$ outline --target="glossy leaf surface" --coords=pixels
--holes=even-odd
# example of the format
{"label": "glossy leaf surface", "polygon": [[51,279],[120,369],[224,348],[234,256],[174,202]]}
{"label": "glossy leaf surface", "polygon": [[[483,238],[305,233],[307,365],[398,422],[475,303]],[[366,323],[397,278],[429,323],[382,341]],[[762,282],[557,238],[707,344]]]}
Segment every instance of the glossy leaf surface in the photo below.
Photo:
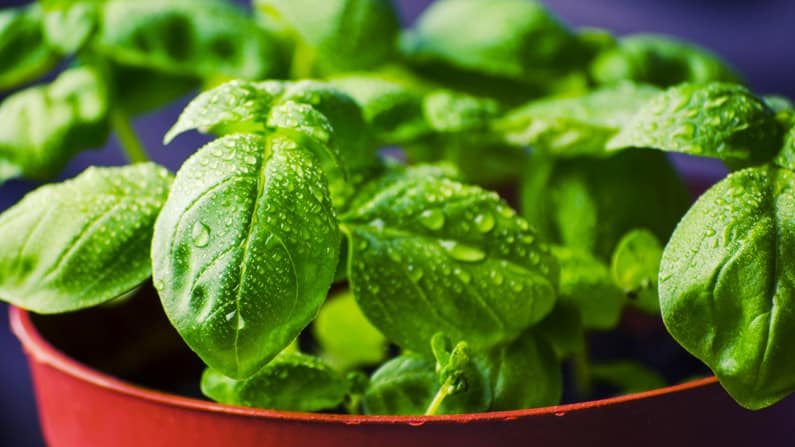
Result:
{"label": "glossy leaf surface", "polygon": [[212,369],[206,369],[201,380],[201,390],[207,396],[220,403],[268,409],[307,412],[333,409],[341,404],[350,390],[350,385],[342,374],[334,370],[319,359],[310,355],[294,352],[278,354],[269,364],[248,379],[236,380],[228,377]]}
{"label": "glossy leaf surface", "polygon": [[[545,246],[538,241],[534,231],[493,193],[442,178],[422,176],[408,171],[405,175],[389,177],[375,183],[376,195],[362,196],[342,218],[344,230],[349,240],[349,280],[356,299],[367,318],[390,339],[405,348],[428,353],[428,340],[437,332],[443,332],[452,339],[465,341],[476,350],[512,339],[550,311],[555,300],[557,265]],[[415,315],[411,318],[400,317],[408,314]]]}
{"label": "glossy leaf surface", "polygon": [[0,215],[0,231],[4,236],[0,241],[0,298],[19,306],[40,313],[66,312],[93,306],[113,299],[133,289],[145,281],[151,274],[149,250],[154,223],[169,191],[171,177],[164,168],[148,163],[119,168],[90,168],[72,180],[39,188]]}
{"label": "glossy leaf surface", "polygon": [[660,273],[660,300],[662,315],[669,332],[682,346],[710,367],[733,398],[747,408],[761,408],[772,404],[795,390],[795,377],[790,373],[795,367],[795,355],[789,343],[795,338],[795,273],[789,260],[795,255],[795,174],[788,170],[764,166],[742,170],[730,175],[701,196],[684,217],[663,252]]}
{"label": "glossy leaf surface", "polygon": [[172,192],[158,220],[153,241],[153,266],[155,283],[167,314],[188,345],[211,367],[233,378],[244,378],[254,374],[290,343],[315,316],[329,289],[337,263],[339,236],[324,177],[301,144],[287,135],[276,133],[265,136],[240,134],[223,137],[203,147],[183,165],[177,175]]}
{"label": "glossy leaf surface", "polygon": [[604,155],[606,142],[624,125],[631,120],[634,114],[647,102],[659,93],[658,89],[649,86],[624,83],[616,86],[599,89],[585,95],[571,98],[552,98],[533,101],[508,113],[495,124],[496,131],[501,134],[507,143],[520,146],[530,146],[534,149],[560,157],[567,157],[579,155]]}
{"label": "glossy leaf surface", "polygon": [[629,147],[654,148],[666,151],[718,158],[731,163],[757,163],[769,160],[781,146],[781,134],[774,112],[761,100],[744,87],[736,84],[720,83],[684,84],[668,89],[639,110],[632,121],[608,143],[608,149],[617,150]]}

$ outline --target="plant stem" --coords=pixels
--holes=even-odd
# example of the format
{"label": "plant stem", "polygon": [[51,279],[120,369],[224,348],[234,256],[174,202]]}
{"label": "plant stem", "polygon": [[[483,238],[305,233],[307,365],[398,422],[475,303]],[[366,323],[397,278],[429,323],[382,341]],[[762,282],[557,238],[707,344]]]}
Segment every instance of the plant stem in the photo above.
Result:
{"label": "plant stem", "polygon": [[436,414],[445,398],[449,395],[452,385],[449,378],[440,386],[440,388],[429,405],[425,413],[426,416],[431,416]]}
{"label": "plant stem", "polygon": [[149,161],[149,156],[132,126],[129,118],[126,113],[115,107],[111,113],[111,123],[121,146],[129,162],[134,163]]}
{"label": "plant stem", "polygon": [[581,399],[586,399],[590,397],[592,390],[592,379],[588,357],[587,346],[583,351],[574,355],[572,361],[575,388],[577,393]]}

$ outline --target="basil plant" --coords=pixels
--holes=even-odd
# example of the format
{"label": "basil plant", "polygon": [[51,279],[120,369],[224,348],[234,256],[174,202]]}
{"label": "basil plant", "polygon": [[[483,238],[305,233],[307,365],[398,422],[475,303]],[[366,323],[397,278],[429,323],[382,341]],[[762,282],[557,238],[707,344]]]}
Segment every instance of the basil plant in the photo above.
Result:
{"label": "basil plant", "polygon": [[[795,110],[786,98],[757,96],[718,56],[683,42],[652,34],[615,38],[606,31],[568,28],[535,0],[438,0],[408,29],[400,29],[397,12],[389,0],[254,1],[250,12],[222,1],[42,1],[0,13],[0,88],[12,90],[0,106],[0,182],[15,177],[50,180],[80,151],[103,145],[109,133],[118,135],[132,164],[120,167],[92,167],[70,180],[41,186],[0,215],[0,299],[37,313],[70,312],[114,301],[151,280],[171,324],[207,367],[199,380],[205,396],[223,403],[282,410],[424,415],[521,409],[558,404],[564,393],[564,366],[572,372],[580,399],[601,382],[625,393],[663,386],[665,377],[630,358],[607,362],[590,359],[591,335],[616,329],[627,311],[660,316],[675,341],[710,368],[737,403],[750,409],[768,406],[795,391],[795,354],[786,346],[795,339],[795,288],[790,258],[795,255]],[[129,117],[162,107],[198,88],[204,90],[193,97],[163,140],[166,144],[193,130],[214,136],[172,173],[150,160],[129,124]],[[694,202],[665,152],[721,159],[732,172]],[[53,69],[51,82],[30,84]]]}

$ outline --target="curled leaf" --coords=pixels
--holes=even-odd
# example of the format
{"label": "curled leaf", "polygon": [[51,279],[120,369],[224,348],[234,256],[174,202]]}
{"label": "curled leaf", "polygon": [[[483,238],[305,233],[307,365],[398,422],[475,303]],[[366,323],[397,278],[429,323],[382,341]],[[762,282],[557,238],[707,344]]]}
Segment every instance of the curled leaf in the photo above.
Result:
{"label": "curled leaf", "polygon": [[607,143],[608,150],[620,150],[628,147],[651,148],[717,158],[733,164],[761,163],[769,160],[781,146],[781,133],[774,112],[760,99],[743,86],[725,83],[710,83],[706,84],[683,84],[669,89],[647,103],[621,131]]}

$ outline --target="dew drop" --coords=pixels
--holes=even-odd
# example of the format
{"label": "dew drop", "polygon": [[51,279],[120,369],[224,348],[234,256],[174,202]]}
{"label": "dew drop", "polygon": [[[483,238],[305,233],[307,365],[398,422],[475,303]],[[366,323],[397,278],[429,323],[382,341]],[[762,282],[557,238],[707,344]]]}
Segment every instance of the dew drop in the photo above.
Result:
{"label": "dew drop", "polygon": [[422,270],[418,268],[417,268],[413,265],[408,265],[407,267],[409,279],[414,282],[416,283],[417,282],[422,278],[424,274]]}
{"label": "dew drop", "polygon": [[197,222],[193,225],[191,235],[193,243],[197,247],[204,247],[208,245],[210,238],[210,230],[206,225],[201,222]]}
{"label": "dew drop", "polygon": [[487,233],[493,229],[495,224],[494,218],[491,214],[487,213],[483,213],[476,216],[474,220],[476,227],[481,233]]}
{"label": "dew drop", "polygon": [[454,270],[454,273],[463,283],[468,284],[471,282],[471,275],[465,271],[458,268]]}
{"label": "dew drop", "polygon": [[444,226],[445,222],[445,217],[442,211],[435,209],[430,209],[422,212],[418,217],[419,222],[428,229],[433,230],[440,230]]}
{"label": "dew drop", "polygon": [[502,284],[504,280],[504,278],[501,272],[494,270],[490,272],[490,277],[494,284],[498,286]]}
{"label": "dew drop", "polygon": [[485,257],[485,253],[481,250],[475,247],[464,245],[454,241],[444,240],[438,243],[449,253],[451,257],[459,261],[466,262],[475,262],[483,260]]}
{"label": "dew drop", "polygon": [[247,164],[254,165],[257,163],[257,158],[252,155],[248,155],[244,157],[244,160]]}

